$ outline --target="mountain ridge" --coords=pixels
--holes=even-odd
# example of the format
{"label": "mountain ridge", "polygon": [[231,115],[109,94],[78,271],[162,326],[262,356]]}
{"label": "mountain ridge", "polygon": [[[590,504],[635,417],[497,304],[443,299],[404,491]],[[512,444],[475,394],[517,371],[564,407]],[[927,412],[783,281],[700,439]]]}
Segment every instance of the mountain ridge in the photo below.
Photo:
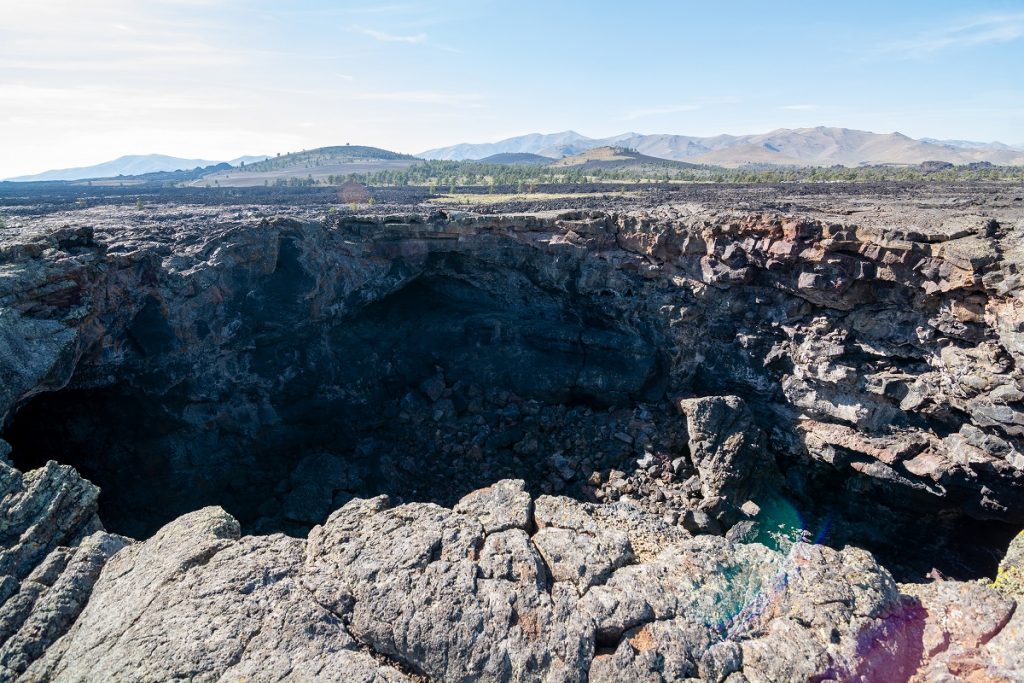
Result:
{"label": "mountain ridge", "polygon": [[220,160],[192,159],[160,154],[140,154],[138,155],[125,155],[112,160],[92,165],[49,170],[34,174],[30,174],[3,179],[9,182],[66,181],[143,175],[151,173],[184,171],[227,163],[232,166],[267,159],[268,155],[258,155],[244,156],[228,161]]}
{"label": "mountain ridge", "polygon": [[605,146],[627,147],[647,156],[674,161],[733,167],[751,164],[767,164],[789,166],[854,166],[878,164],[914,165],[927,161],[942,161],[958,164],[986,161],[1001,165],[1024,165],[1024,151],[999,142],[985,143],[959,140],[915,139],[898,132],[877,133],[846,128],[820,126],[811,128],[780,128],[762,134],[742,135],[723,134],[707,137],[666,134],[626,133],[605,138],[590,138],[570,130],[551,134],[532,134],[481,144],[464,143],[428,150],[416,155],[425,158],[452,160],[468,160],[512,151],[536,154],[557,159]]}

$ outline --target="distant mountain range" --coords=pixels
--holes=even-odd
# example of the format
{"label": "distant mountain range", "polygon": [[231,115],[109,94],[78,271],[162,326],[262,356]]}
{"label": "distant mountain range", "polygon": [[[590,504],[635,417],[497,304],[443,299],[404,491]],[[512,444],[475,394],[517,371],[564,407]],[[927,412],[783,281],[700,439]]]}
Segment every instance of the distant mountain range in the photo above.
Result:
{"label": "distant mountain range", "polygon": [[632,132],[601,139],[589,138],[573,131],[551,134],[529,134],[492,143],[474,144],[465,143],[426,151],[416,156],[431,159],[456,160],[480,159],[497,154],[526,153],[557,159],[600,147],[625,147],[654,158],[730,167],[754,164],[801,166],[855,166],[875,164],[918,164],[925,161],[942,161],[958,164],[985,162],[1002,165],[1024,165],[1024,150],[997,142],[989,143],[956,140],[914,139],[899,133],[882,134],[836,127],[818,127],[795,129],[781,129],[758,135],[700,137],[664,134],[645,135]]}
{"label": "distant mountain range", "polygon": [[[465,143],[429,150],[413,156],[362,146],[325,147],[277,157],[245,156],[228,161],[181,158],[156,154],[127,156],[92,166],[54,170],[7,179],[11,181],[71,181],[185,171],[182,180],[203,176],[203,181],[225,185],[261,184],[295,176],[320,178],[333,175],[405,168],[420,159],[473,160],[515,165],[538,165],[599,149],[631,150],[644,158],[611,160],[607,151],[579,163],[607,167],[646,165],[665,160],[692,164],[731,167],[750,165],[809,166],[916,165],[930,160],[958,164],[987,162],[998,165],[1024,165],[1024,146],[963,140],[915,139],[899,133],[882,134],[836,127],[797,128],[781,129],[758,135],[720,135],[712,137],[629,133],[603,138],[591,138],[572,131],[550,134],[529,134],[494,142],[475,144]],[[225,163],[235,168],[224,170],[210,169],[203,173],[186,173]]]}
{"label": "distant mountain range", "polygon": [[147,155],[128,155],[92,166],[52,170],[37,174],[10,178],[6,180],[17,182],[77,180],[140,175],[161,172],[190,170],[200,167],[207,167],[225,163],[236,166],[267,160],[268,156],[244,156],[227,162],[199,159],[187,159],[157,154]]}
{"label": "distant mountain range", "polygon": [[[493,143],[470,144],[465,143],[443,148],[431,150],[415,155],[422,158],[449,160],[478,160],[498,154],[536,154],[553,158],[558,158],[592,147],[604,146],[602,142],[583,136],[573,131],[566,131],[561,133],[549,134],[531,134],[510,138]],[[584,148],[577,149],[573,152],[560,154],[552,152],[552,150],[571,146],[582,141],[591,141],[595,143]]]}

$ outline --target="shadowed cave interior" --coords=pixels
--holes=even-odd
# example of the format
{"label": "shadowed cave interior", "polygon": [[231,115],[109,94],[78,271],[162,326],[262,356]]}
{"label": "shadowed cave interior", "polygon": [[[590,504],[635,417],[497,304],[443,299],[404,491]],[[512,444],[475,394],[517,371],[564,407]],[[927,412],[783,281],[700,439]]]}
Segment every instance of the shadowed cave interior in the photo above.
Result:
{"label": "shadowed cave interior", "polygon": [[[71,465],[101,488],[100,516],[108,530],[143,539],[179,515],[206,505],[220,505],[239,519],[246,533],[282,532],[301,536],[351,498],[388,494],[395,502],[428,501],[451,507],[464,494],[503,478],[524,478],[532,494],[555,493],[592,501],[611,471],[634,472],[647,453],[689,458],[684,422],[668,399],[670,359],[658,327],[623,321],[611,305],[540,287],[511,269],[487,279],[447,264],[445,272],[429,271],[352,314],[310,325],[289,317],[289,303],[299,298],[295,272],[268,285],[262,302],[242,304],[246,326],[235,337],[252,343],[222,348],[193,367],[182,357],[172,329],[155,299],[144,306],[127,331],[129,343],[143,363],[103,373],[84,358],[67,388],[33,397],[15,414],[1,436],[13,446],[12,461],[25,472],[52,460]],[[804,495],[788,493],[778,512],[781,522],[803,530],[806,538],[840,547],[850,542],[870,549],[901,578],[920,579],[932,566],[959,578],[991,575],[1014,529],[1001,523],[940,516],[927,519],[877,505],[891,495],[845,473],[822,469],[796,472]],[[687,461],[675,478],[680,483],[694,473]],[[651,496],[656,488],[639,488],[634,496]],[[747,400],[758,414],[756,394]]]}
{"label": "shadowed cave interior", "polygon": [[[651,338],[591,307],[575,305],[562,293],[545,292],[523,280],[504,283],[501,298],[458,277],[428,275],[418,278],[352,316],[328,325],[293,327],[264,320],[254,326],[252,346],[238,351],[250,372],[267,382],[262,386],[231,387],[216,401],[195,400],[222,379],[184,372],[176,359],[149,365],[148,371],[101,386],[72,380],[69,388],[36,396],[19,409],[4,432],[17,467],[27,471],[51,459],[72,465],[101,488],[101,518],[109,530],[144,538],[175,517],[204,505],[221,504],[250,531],[303,534],[349,498],[388,494],[400,501],[431,501],[450,506],[466,493],[504,477],[525,478],[532,491],[584,496],[584,471],[621,465],[630,455],[629,445],[608,437],[609,428],[630,417],[640,403],[656,408],[664,392],[664,362]],[[155,304],[145,306],[129,331],[140,354],[152,357],[168,351],[168,327]],[[564,472],[571,463],[581,471],[552,480],[552,454]]]}

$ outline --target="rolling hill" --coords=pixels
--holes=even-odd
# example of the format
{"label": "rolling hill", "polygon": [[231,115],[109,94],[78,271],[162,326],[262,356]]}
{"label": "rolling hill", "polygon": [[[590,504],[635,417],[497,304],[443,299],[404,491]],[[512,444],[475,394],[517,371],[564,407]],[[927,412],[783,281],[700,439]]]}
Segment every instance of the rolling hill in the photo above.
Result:
{"label": "rolling hill", "polygon": [[278,181],[286,181],[295,178],[319,181],[334,176],[405,168],[423,161],[415,157],[372,147],[348,145],[318,148],[267,159],[263,161],[211,174],[192,182],[192,186],[246,187],[250,186],[271,185]]}
{"label": "rolling hill", "polygon": [[583,170],[605,169],[610,170],[653,170],[659,168],[694,168],[694,164],[669,160],[648,156],[627,148],[611,146],[605,146],[587,150],[549,163],[552,168],[569,168]]}
{"label": "rolling hill", "polygon": [[[599,147],[627,147],[650,157],[701,164],[735,167],[747,164],[762,164],[812,166],[887,164],[916,164],[926,161],[944,161],[957,164],[985,161],[1001,165],[1024,165],[1024,151],[999,143],[970,143],[962,141],[917,140],[899,133],[881,134],[844,128],[817,127],[796,129],[781,129],[758,135],[724,135],[705,137],[663,134],[649,135],[630,133],[599,139],[588,138],[572,131],[545,136],[537,134],[479,145],[464,144],[427,151],[419,155],[425,158],[450,159],[468,159],[493,154],[523,150],[557,159]],[[547,140],[556,140],[553,144],[541,146]]]}
{"label": "rolling hill", "polygon": [[546,165],[552,163],[552,158],[530,153],[500,153],[476,160],[480,163],[510,165]]}

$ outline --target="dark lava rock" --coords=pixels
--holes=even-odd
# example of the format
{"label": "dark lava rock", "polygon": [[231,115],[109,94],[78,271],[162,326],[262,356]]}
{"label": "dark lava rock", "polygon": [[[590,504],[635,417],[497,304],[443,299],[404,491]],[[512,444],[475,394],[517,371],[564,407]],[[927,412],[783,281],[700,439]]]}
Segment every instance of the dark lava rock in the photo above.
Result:
{"label": "dark lava rock", "polygon": [[0,676],[25,680],[685,680],[739,681],[1020,679],[1024,628],[1015,585],[1019,552],[1005,550],[1024,522],[1024,342],[1022,208],[983,187],[845,194],[840,187],[709,192],[700,188],[651,194],[660,201],[604,213],[590,207],[518,216],[444,212],[325,216],[309,206],[271,220],[263,208],[163,205],[142,217],[108,205],[73,211],[23,211],[0,236]]}

